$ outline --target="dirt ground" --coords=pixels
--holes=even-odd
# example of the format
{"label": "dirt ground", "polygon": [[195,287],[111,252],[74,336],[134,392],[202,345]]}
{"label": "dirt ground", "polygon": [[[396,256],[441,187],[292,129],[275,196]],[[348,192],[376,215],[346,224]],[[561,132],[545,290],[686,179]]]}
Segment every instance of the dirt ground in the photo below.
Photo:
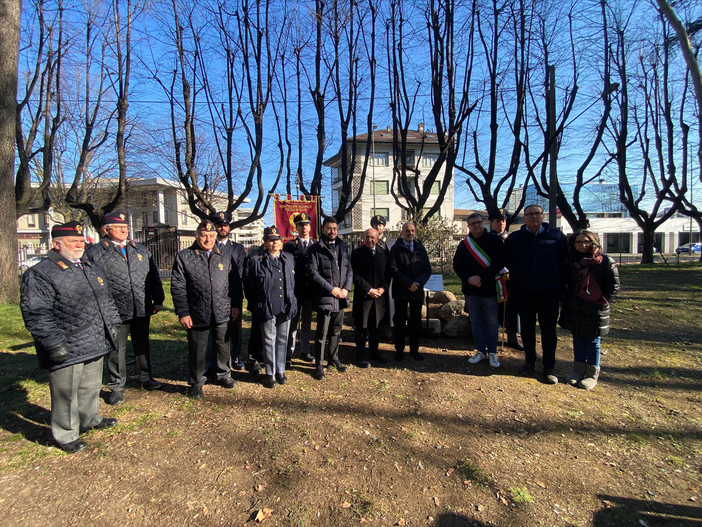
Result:
{"label": "dirt ground", "polygon": [[[313,380],[311,365],[295,359],[287,385],[265,390],[249,373],[234,373],[239,385],[231,390],[207,384],[203,401],[192,401],[185,396],[186,365],[184,335],[173,321],[165,322],[155,342],[155,373],[165,388],[151,393],[130,384],[125,403],[115,408],[101,403],[102,414],[120,419],[117,428],[86,433],[89,449],[70,456],[51,446],[46,375],[36,370],[31,341],[3,347],[0,358],[5,384],[0,387],[0,512],[7,526],[88,526],[257,525],[256,514],[264,525],[297,526],[397,525],[466,526],[701,526],[700,491],[702,460],[702,335],[699,298],[702,271],[695,271],[693,291],[679,284],[679,274],[648,291],[652,275],[631,274],[615,310],[613,335],[605,339],[601,381],[593,392],[516,375],[523,355],[508,348],[501,356],[502,368],[467,364],[470,342],[424,338],[425,361],[393,362],[390,343],[381,344],[390,360],[387,365],[330,373],[324,381]],[[573,350],[567,333],[559,333],[558,368],[563,380],[568,373]],[[354,358],[352,329],[345,326],[341,357],[348,365]]]}

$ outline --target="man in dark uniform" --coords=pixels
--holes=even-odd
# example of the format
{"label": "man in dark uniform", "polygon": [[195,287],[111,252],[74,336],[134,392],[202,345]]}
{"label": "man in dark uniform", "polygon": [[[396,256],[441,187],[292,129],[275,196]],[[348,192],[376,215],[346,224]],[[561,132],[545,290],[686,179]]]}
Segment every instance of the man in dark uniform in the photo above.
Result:
{"label": "man in dark uniform", "polygon": [[210,220],[203,220],[198,227],[196,241],[192,246],[177,253],[173,267],[171,281],[171,289],[175,312],[182,327],[187,330],[189,354],[189,372],[190,398],[199,399],[203,396],[202,388],[206,380],[206,346],[211,332],[213,349],[216,355],[216,374],[218,383],[225,388],[233,388],[236,384],[231,375],[231,362],[228,326],[229,321],[240,316],[240,309],[232,306],[242,305],[241,279],[230,255],[222,253],[216,246],[216,228]]}
{"label": "man in dark uniform", "polygon": [[106,277],[100,269],[89,262],[81,262],[85,245],[82,226],[76,221],[52,227],[52,247],[47,258],[25,272],[22,278],[20,306],[25,324],[34,339],[40,366],[49,370],[49,382],[51,398],[51,427],[53,438],[60,448],[71,454],[83,449],[87,444],[78,436],[82,430],[112,428],[118,421],[113,418],[104,418],[99,415],[99,394],[102,380],[103,356],[114,348],[115,337],[114,330],[122,321],[110,294]]}
{"label": "man in dark uniform", "polygon": [[389,252],[378,245],[378,231],[372,228],[365,231],[363,244],[352,252],[351,259],[353,274],[354,291],[353,304],[353,313],[356,329],[357,365],[362,368],[366,368],[370,366],[366,352],[366,341],[368,341],[370,359],[383,363],[386,362],[379,350],[380,337],[378,328],[384,323],[388,313],[388,292],[391,276],[390,256]]}
{"label": "man in dark uniform", "polygon": [[297,299],[298,309],[297,315],[290,322],[290,331],[287,350],[287,360],[290,361],[294,353],[298,331],[298,323],[300,323],[300,358],[305,361],[310,362],[314,361],[310,346],[310,340],[312,336],[311,326],[314,307],[310,284],[307,275],[307,253],[312,244],[316,243],[310,236],[311,228],[309,215],[300,212],[294,219],[298,237],[285,243],[282,250],[293,255],[295,262],[295,295]]}
{"label": "man in dark uniform", "polygon": [[[212,215],[210,219],[214,224],[217,231],[217,238],[216,242],[217,246],[223,254],[229,252],[234,261],[240,280],[243,280],[244,264],[246,253],[244,246],[238,242],[234,242],[229,239],[229,234],[231,229],[232,215],[230,212],[222,211]],[[245,368],[241,355],[242,353],[242,317],[238,316],[229,323],[231,357],[233,369],[241,371]],[[208,356],[208,363],[215,364],[214,355]],[[232,307],[238,309],[241,313],[242,305],[232,305]]]}
{"label": "man in dark uniform", "polygon": [[381,215],[376,215],[371,218],[371,227],[375,229],[378,233],[378,244],[381,248],[385,249],[389,252],[395,243],[395,239],[387,236],[386,231],[386,218]]}
{"label": "man in dark uniform", "polygon": [[500,237],[488,232],[484,227],[484,220],[481,213],[476,212],[468,216],[469,236],[458,245],[453,261],[453,269],[462,281],[462,288],[465,298],[466,309],[470,316],[471,326],[476,353],[469,359],[468,363],[477,364],[487,357],[491,367],[498,368],[500,364],[497,357],[497,347],[499,330],[498,313],[499,305],[495,278],[503,267],[503,242]]}
{"label": "man in dark uniform", "polygon": [[249,309],[254,320],[259,324],[267,377],[262,384],[268,388],[274,388],[276,383],[283,384],[288,383],[285,373],[287,348],[290,320],[296,314],[297,302],[295,295],[295,260],[289,253],[283,252],[280,233],[275,226],[265,228],[263,237],[266,250],[264,254],[254,256],[249,260],[245,275],[245,286]]}
{"label": "man in dark uniform", "polygon": [[154,390],[161,387],[161,383],[153,380],[151,368],[149,337],[150,316],[162,310],[165,296],[157,267],[150,252],[145,246],[129,239],[129,228],[126,215],[119,210],[105,215],[102,220],[104,237],[85,251],[85,258],[99,267],[106,274],[110,291],[120,314],[122,323],[117,329],[117,348],[108,354],[107,361],[110,393],[105,402],[114,405],[124,402],[124,390],[128,376],[126,356],[127,350],[127,337],[131,335],[137,377],[143,387],[148,390]]}
{"label": "man in dark uniform", "polygon": [[407,222],[402,227],[402,240],[398,240],[393,246],[391,251],[393,270],[393,283],[392,288],[395,306],[395,312],[394,316],[396,361],[402,361],[405,347],[405,336],[409,333],[409,347],[410,355],[416,360],[425,360],[419,351],[419,344],[421,328],[421,310],[424,300],[424,286],[431,276],[431,267],[426,249],[419,241],[415,239],[416,229],[414,222]]}
{"label": "man in dark uniform", "polygon": [[348,295],[352,285],[352,271],[348,245],[338,238],[338,223],[334,217],[326,217],[323,222],[321,241],[310,248],[308,252],[308,272],[314,293],[317,325],[315,341],[315,359],[316,367],[314,378],[320,380],[325,377],[323,367],[325,356],[328,357],[328,366],[335,366],[338,372],[345,372],[347,368],[340,363],[338,356],[339,344],[345,309],[348,305]]}
{"label": "man in dark uniform", "polygon": [[[520,351],[525,350],[519,340],[519,319],[516,307],[511,299],[511,295],[508,294],[508,299],[499,311],[499,316],[500,322],[507,332],[507,344]],[[504,242],[508,235],[506,228],[509,213],[504,209],[500,208],[489,216],[491,232],[501,237]],[[506,281],[507,290],[509,291],[509,280]],[[508,272],[508,268],[503,268],[503,271]]]}
{"label": "man in dark uniform", "polygon": [[525,363],[519,372],[524,375],[534,374],[536,359],[536,324],[537,316],[542,340],[543,362],[543,381],[548,384],[558,384],[558,379],[555,369],[555,360],[557,344],[556,326],[558,317],[559,305],[564,285],[563,272],[568,250],[567,238],[562,232],[543,221],[543,208],[539,205],[533,204],[526,207],[524,213],[525,223],[520,230],[512,232],[505,243],[506,265],[510,272],[511,291],[520,319],[523,343],[525,350]]}

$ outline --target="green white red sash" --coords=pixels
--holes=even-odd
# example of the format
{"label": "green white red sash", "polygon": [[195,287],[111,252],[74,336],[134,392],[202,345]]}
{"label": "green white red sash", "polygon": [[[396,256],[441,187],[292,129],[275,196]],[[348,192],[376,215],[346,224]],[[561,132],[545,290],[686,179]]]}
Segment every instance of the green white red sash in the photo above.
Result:
{"label": "green white red sash", "polygon": [[[469,236],[464,239],[464,243],[469,252],[483,268],[488,268],[492,262],[491,259],[485,251],[479,246],[475,240]],[[496,291],[498,302],[505,302],[508,296],[507,293],[506,282],[504,278],[501,274],[495,274],[496,287]]]}

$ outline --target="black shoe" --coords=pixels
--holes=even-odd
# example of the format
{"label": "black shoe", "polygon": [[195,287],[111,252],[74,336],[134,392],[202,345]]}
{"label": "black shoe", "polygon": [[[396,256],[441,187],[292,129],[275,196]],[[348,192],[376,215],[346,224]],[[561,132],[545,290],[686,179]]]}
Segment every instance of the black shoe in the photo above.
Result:
{"label": "black shoe", "polygon": [[514,349],[518,350],[519,351],[524,351],[524,346],[518,341],[508,341],[507,344]]}
{"label": "black shoe", "polygon": [[558,384],[559,380],[554,369],[545,369],[543,373],[543,379],[546,384],[551,384],[553,385]]}
{"label": "black shoe", "polygon": [[324,370],[322,368],[318,367],[315,371],[313,375],[314,379],[319,380],[321,380],[325,378]]}
{"label": "black shoe", "polygon": [[337,361],[333,361],[328,364],[328,367],[334,366],[338,372],[342,373],[346,371],[347,369],[340,361],[336,360]]}
{"label": "black shoe", "polygon": [[265,388],[269,388],[271,389],[275,387],[276,383],[275,379],[273,375],[267,375],[265,379],[262,384]]}
{"label": "black shoe", "polygon": [[314,362],[315,360],[314,356],[312,354],[308,353],[303,353],[300,355],[300,359],[306,362]]}
{"label": "black shoe", "polygon": [[85,429],[81,428],[81,433],[86,432],[90,430],[102,430],[114,427],[118,423],[117,419],[113,418],[103,418],[101,422],[94,426]]}
{"label": "black shoe", "polygon": [[254,360],[250,363],[249,370],[250,374],[254,375],[254,376],[258,375],[261,371],[261,366],[259,362]]}
{"label": "black shoe", "polygon": [[76,440],[59,446],[63,451],[70,454],[78,452],[86,447],[87,443],[81,439]]}
{"label": "black shoe", "polygon": [[233,378],[229,377],[224,377],[226,378],[220,379],[218,380],[218,384],[223,387],[229,389],[235,387],[237,383]]}
{"label": "black shoe", "polygon": [[364,368],[362,369],[368,368],[371,366],[370,362],[363,360],[365,361],[360,361],[356,364],[358,368]]}
{"label": "black shoe", "polygon": [[203,398],[203,391],[201,386],[191,386],[189,392],[189,397],[194,400],[197,400]]}
{"label": "black shoe", "polygon": [[112,405],[117,405],[123,403],[124,401],[123,391],[112,391],[109,395],[106,401],[107,404]]}
{"label": "black shoe", "polygon": [[532,363],[526,363],[520,368],[519,373],[521,375],[530,375],[534,373],[535,371],[535,365]]}
{"label": "black shoe", "polygon": [[241,371],[245,370],[245,366],[243,362],[238,359],[232,362],[232,369],[237,371]]}
{"label": "black shoe", "polygon": [[420,353],[418,351],[416,352],[410,352],[410,355],[414,360],[419,361],[424,361],[424,356]]}
{"label": "black shoe", "polygon": [[401,351],[396,351],[394,359],[397,362],[402,362],[404,358],[404,353]]}
{"label": "black shoe", "polygon": [[288,380],[285,374],[283,373],[277,373],[275,376],[276,381],[280,384],[282,385],[286,384]]}
{"label": "black shoe", "polygon": [[146,381],[141,383],[143,389],[145,389],[149,391],[157,390],[161,388],[163,384],[153,379],[149,379]]}
{"label": "black shoe", "polygon": [[377,362],[381,364],[385,364],[389,361],[379,353],[375,353],[377,354],[371,354],[370,357],[371,360]]}

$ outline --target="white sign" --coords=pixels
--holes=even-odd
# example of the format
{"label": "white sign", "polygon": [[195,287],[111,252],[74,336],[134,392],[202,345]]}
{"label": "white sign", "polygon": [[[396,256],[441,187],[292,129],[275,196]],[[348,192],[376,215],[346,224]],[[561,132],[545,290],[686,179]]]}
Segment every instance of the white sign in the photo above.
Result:
{"label": "white sign", "polygon": [[439,274],[432,275],[424,286],[424,289],[430,291],[444,291],[443,275]]}

